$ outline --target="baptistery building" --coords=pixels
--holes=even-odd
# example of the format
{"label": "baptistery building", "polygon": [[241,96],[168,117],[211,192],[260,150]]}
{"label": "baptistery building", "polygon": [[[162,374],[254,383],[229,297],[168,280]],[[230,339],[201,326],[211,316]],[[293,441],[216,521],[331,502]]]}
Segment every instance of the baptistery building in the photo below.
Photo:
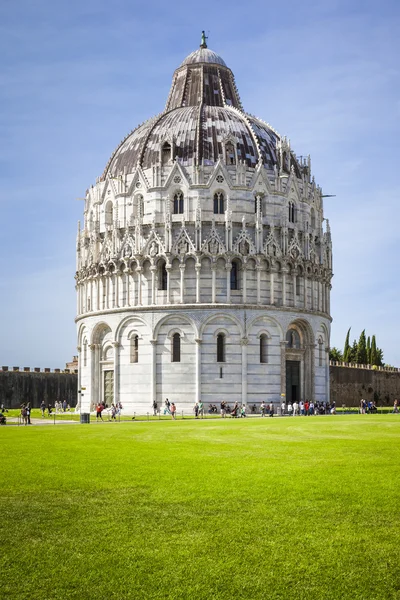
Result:
{"label": "baptistery building", "polygon": [[233,73],[222,57],[208,48],[203,34],[201,46],[189,55],[175,71],[164,110],[132,130],[112,153],[104,171],[86,193],[83,226],[78,226],[76,283],[80,405],[83,412],[99,401],[121,402],[126,413],[148,413],[155,400],[160,407],[166,397],[177,404],[178,411],[191,412],[195,401],[218,404],[221,400],[259,406],[262,401],[278,403],[304,399],[329,400],[330,295],[332,272],[332,248],[329,224],[323,214],[323,195],[312,174],[310,157],[296,156],[289,141],[264,121],[244,111]]}

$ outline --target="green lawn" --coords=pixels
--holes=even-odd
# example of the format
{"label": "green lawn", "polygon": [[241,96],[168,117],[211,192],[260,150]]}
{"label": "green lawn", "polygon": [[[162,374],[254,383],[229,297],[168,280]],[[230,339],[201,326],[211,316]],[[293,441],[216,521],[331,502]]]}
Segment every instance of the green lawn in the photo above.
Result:
{"label": "green lawn", "polygon": [[223,419],[138,422],[0,428],[1,461],[0,466],[0,599],[180,599],[184,600],[235,599],[400,599],[399,526],[400,486],[400,415],[352,415],[307,418]]}

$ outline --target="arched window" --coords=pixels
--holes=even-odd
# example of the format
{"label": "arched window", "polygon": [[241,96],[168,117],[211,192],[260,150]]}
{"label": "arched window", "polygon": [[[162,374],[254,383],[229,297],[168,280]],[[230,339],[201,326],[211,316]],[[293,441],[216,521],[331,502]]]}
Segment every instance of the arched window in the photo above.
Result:
{"label": "arched window", "polygon": [[138,363],[139,338],[138,335],[133,335],[130,340],[130,362],[133,363]]}
{"label": "arched window", "polygon": [[105,208],[105,225],[110,226],[113,224],[113,205],[111,201],[108,201]]}
{"label": "arched window", "polygon": [[294,223],[295,221],[295,205],[291,200],[288,205],[288,216],[289,222]]}
{"label": "arched window", "polygon": [[217,335],[217,362],[225,362],[225,336],[222,332]]}
{"label": "arched window", "polygon": [[228,142],[225,147],[226,153],[226,164],[228,165],[232,165],[236,164],[236,159],[234,146],[232,142]]}
{"label": "arched window", "polygon": [[232,263],[230,275],[230,289],[233,290],[238,290],[239,288],[239,273],[238,262],[234,260]]}
{"label": "arched window", "polygon": [[165,142],[162,147],[162,165],[166,165],[170,162],[171,158],[171,145],[167,142]]}
{"label": "arched window", "polygon": [[222,192],[218,192],[214,194],[214,214],[224,214],[224,195]]}
{"label": "arched window", "polygon": [[262,334],[260,337],[260,363],[267,363],[268,361],[268,356],[267,352],[268,348],[268,338],[266,334]]}
{"label": "arched window", "polygon": [[286,337],[287,347],[293,349],[300,349],[300,337],[298,332],[294,329],[289,329],[286,335]]}
{"label": "arched window", "polygon": [[180,362],[181,360],[181,337],[179,333],[174,333],[172,339],[172,362]]}
{"label": "arched window", "polygon": [[314,228],[315,228],[316,223],[315,216],[315,212],[314,208],[311,208],[311,227]]}
{"label": "arched window", "polygon": [[173,213],[176,214],[183,214],[184,210],[184,204],[183,193],[181,192],[177,192],[174,196],[173,209]]}
{"label": "arched window", "polygon": [[168,274],[166,269],[166,265],[165,261],[162,261],[160,266],[159,269],[159,289],[162,290],[167,290]]}

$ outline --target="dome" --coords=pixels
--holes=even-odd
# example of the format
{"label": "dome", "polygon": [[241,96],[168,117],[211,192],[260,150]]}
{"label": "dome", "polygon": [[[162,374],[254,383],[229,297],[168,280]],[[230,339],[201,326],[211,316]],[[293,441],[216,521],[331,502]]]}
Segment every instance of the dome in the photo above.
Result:
{"label": "dome", "polygon": [[132,173],[139,166],[146,170],[155,167],[161,162],[161,147],[165,142],[173,146],[171,159],[177,161],[183,166],[214,166],[224,153],[227,144],[233,144],[236,158],[252,169],[261,162],[267,169],[273,169],[277,162],[276,151],[279,135],[267,124],[244,112],[233,74],[221,57],[206,46],[204,32],[200,48],[191,53],[174,72],[171,88],[164,111],[159,115],[150,119],[138,127],[123,140],[112,156],[103,174],[102,179],[109,175],[116,176],[121,172]]}
{"label": "dome", "polygon": [[181,67],[191,64],[198,63],[207,63],[218,64],[227,67],[225,61],[217,54],[213,51],[207,48],[201,47],[193,52],[182,62]]}

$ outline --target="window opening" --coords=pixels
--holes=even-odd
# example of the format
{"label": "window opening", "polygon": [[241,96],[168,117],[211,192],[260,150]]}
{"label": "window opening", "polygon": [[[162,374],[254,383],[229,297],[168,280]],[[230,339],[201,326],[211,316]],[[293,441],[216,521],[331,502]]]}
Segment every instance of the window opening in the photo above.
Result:
{"label": "window opening", "polygon": [[168,164],[171,158],[171,146],[167,141],[162,147],[162,164],[164,165]]}
{"label": "window opening", "polygon": [[224,196],[222,192],[218,192],[214,194],[214,214],[224,214]]}
{"label": "window opening", "polygon": [[239,288],[238,273],[238,264],[235,260],[232,263],[230,275],[230,286],[231,290],[238,290]]}
{"label": "window opening", "polygon": [[295,206],[293,202],[289,202],[288,209],[289,215],[288,213],[289,222],[294,223],[295,221]]}
{"label": "window opening", "polygon": [[167,290],[168,274],[166,268],[166,263],[163,261],[160,267],[159,278],[159,289],[164,291]]}
{"label": "window opening", "polygon": [[184,210],[184,202],[183,195],[180,191],[174,195],[173,210],[174,214],[183,214]]}
{"label": "window opening", "polygon": [[229,141],[226,145],[226,164],[228,165],[232,165],[236,164],[235,150],[233,144]]}
{"label": "window opening", "polygon": [[181,337],[179,333],[175,333],[174,335],[173,333],[172,344],[172,362],[180,362],[181,360]]}
{"label": "window opening", "polygon": [[134,335],[131,339],[131,363],[137,363],[138,361],[139,338],[138,335]]}
{"label": "window opening", "polygon": [[225,362],[225,336],[223,333],[219,333],[217,337],[217,362]]}
{"label": "window opening", "polygon": [[260,337],[260,363],[267,363],[267,349],[268,339],[266,334],[262,334]]}

